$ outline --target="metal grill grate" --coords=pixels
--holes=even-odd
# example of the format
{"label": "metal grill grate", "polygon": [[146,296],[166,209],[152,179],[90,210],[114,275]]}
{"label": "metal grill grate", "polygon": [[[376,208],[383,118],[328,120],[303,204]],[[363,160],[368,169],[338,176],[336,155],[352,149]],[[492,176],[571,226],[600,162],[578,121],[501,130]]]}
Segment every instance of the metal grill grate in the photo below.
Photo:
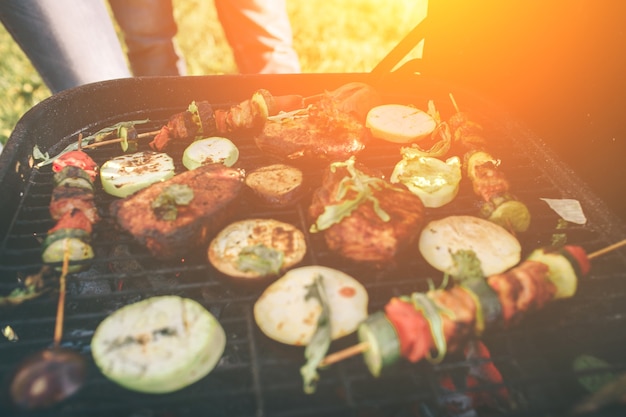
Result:
{"label": "metal grill grate", "polygon": [[[237,416],[403,416],[407,415],[444,416],[437,402],[445,396],[437,381],[442,372],[463,371],[469,366],[459,355],[451,355],[440,365],[399,363],[378,379],[371,378],[360,358],[351,358],[324,371],[316,394],[307,396],[302,392],[299,368],[303,362],[303,349],[285,346],[269,340],[256,328],[251,309],[262,288],[242,287],[219,276],[204,258],[204,248],[191,252],[184,260],[166,263],[154,259],[129,236],[116,232],[106,209],[113,198],[98,188],[96,198],[103,220],[95,226],[93,244],[96,256],[89,270],[69,276],[63,344],[82,352],[91,363],[87,385],[74,397],[45,414],[69,416],[99,415],[158,416],[214,415]],[[611,362],[613,372],[621,372],[626,364],[621,351],[625,343],[626,281],[623,276],[626,260],[623,251],[609,254],[594,262],[592,276],[581,284],[576,297],[553,304],[510,330],[495,329],[483,337],[518,405],[509,415],[564,415],[585,393],[571,367],[572,360],[580,354],[592,354]],[[126,391],[104,378],[92,363],[88,345],[99,322],[118,307],[157,294],[176,294],[197,299],[219,319],[228,337],[225,353],[215,370],[204,379],[176,393],[155,396]],[[559,219],[539,198],[582,198],[591,222],[584,226],[571,225],[561,230],[571,242],[592,250],[611,244],[617,231],[608,231],[600,210],[595,210],[593,197],[533,136],[499,112],[479,102],[470,109],[484,119],[492,153],[502,158],[502,166],[517,196],[527,203],[533,216],[532,229],[518,237],[525,252],[549,243]],[[40,241],[54,224],[47,211],[52,188],[50,167],[29,171],[14,217],[0,248],[0,291],[9,292],[18,277],[40,270]],[[345,261],[328,252],[320,235],[308,235],[309,250],[303,263],[333,266],[361,280],[369,290],[371,312],[380,309],[392,296],[427,290],[430,282],[438,284],[443,277],[424,262],[414,246],[392,266],[378,270]],[[0,374],[8,378],[16,363],[32,352],[48,347],[52,340],[56,306],[56,294],[48,294],[14,308],[1,310],[0,326],[9,325],[19,334],[19,342],[0,341]],[[244,196],[237,210],[237,217],[273,217],[308,230],[307,197],[293,207],[274,210],[254,205]],[[452,214],[474,214],[478,205],[466,178],[456,201],[440,209],[428,210],[426,221]],[[360,158],[367,165],[389,173],[398,156],[398,147],[375,142]],[[249,137],[237,137],[235,141],[240,149],[243,167],[267,162]],[[142,128],[149,132],[166,122],[164,110],[119,116],[119,121],[151,116],[154,121]],[[118,147],[93,149],[90,153],[99,164],[120,153]],[[435,98],[444,103],[445,97],[413,96],[388,98],[419,103]],[[303,170],[314,186],[320,168],[306,166]],[[354,336],[333,343],[332,350],[353,344]],[[128,248],[127,255],[111,255],[114,247]],[[124,264],[141,264],[124,272]],[[181,149],[171,154],[179,162]],[[499,387],[480,386],[489,392]],[[494,411],[478,410],[492,416]],[[67,145],[69,138],[55,147]]]}

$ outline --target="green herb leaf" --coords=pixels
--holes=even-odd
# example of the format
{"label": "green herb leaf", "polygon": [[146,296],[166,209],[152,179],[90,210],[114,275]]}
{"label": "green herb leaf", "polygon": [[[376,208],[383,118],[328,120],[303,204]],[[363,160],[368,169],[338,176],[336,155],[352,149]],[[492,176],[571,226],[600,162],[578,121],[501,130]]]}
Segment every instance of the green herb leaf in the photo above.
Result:
{"label": "green herb leaf", "polygon": [[458,250],[452,254],[453,261],[457,267],[457,274],[453,276],[453,280],[457,283],[461,283],[468,280],[475,279],[485,280],[485,277],[482,268],[481,262],[478,258],[473,250]]}
{"label": "green herb leaf", "polygon": [[283,265],[284,259],[284,252],[266,246],[262,244],[244,247],[237,258],[237,268],[242,271],[253,271],[263,276],[279,273]]}
{"label": "green herb leaf", "polygon": [[[554,233],[551,238],[551,243],[552,247],[559,248],[564,246],[567,242],[567,235],[564,233]],[[561,230],[567,228],[570,223],[562,218],[558,218],[556,229]]]}
{"label": "green herb leaf", "polygon": [[193,189],[185,184],[172,184],[174,185],[167,186],[157,198],[152,202],[151,206],[156,216],[162,220],[172,221],[176,219],[178,210],[176,206],[187,205],[192,201],[194,196]]}
{"label": "green herb leaf", "polygon": [[579,383],[585,387],[588,392],[592,393],[598,391],[607,384],[615,380],[617,377],[613,372],[609,371],[610,365],[605,361],[590,355],[580,355],[574,359],[573,366],[574,371],[578,373],[595,370],[600,370],[606,368],[607,372],[586,373],[578,378]]}
{"label": "green herb leaf", "polygon": [[327,352],[331,342],[330,306],[329,306],[326,293],[323,284],[323,278],[320,274],[314,278],[314,282],[309,286],[305,300],[312,298],[316,298],[319,302],[321,306],[321,312],[317,322],[317,328],[305,350],[306,363],[301,367],[300,372],[303,379],[303,389],[305,393],[310,394],[314,393],[316,388],[316,384],[319,379],[319,375],[317,369]]}
{"label": "green herb leaf", "polygon": [[48,153],[44,153],[39,149],[38,145],[35,145],[33,149],[33,153],[32,154],[34,159],[37,160],[43,160],[44,162],[51,158],[50,157]]}
{"label": "green herb leaf", "polygon": [[438,305],[426,294],[415,292],[409,296],[399,297],[404,300],[412,303],[415,309],[421,311],[424,317],[429,323],[429,325],[437,353],[434,357],[429,353],[426,359],[433,363],[439,363],[444,359],[447,352],[447,343],[443,329],[443,320],[440,314],[445,314],[450,317],[454,317],[454,313],[450,309],[445,309]]}
{"label": "green herb leaf", "polygon": [[[332,172],[341,167],[347,170],[349,175],[343,178],[339,183],[335,200],[340,201],[340,203],[325,206],[324,211],[310,228],[310,232],[314,233],[325,230],[335,224],[340,222],[362,204],[368,201],[372,203],[374,211],[381,220],[386,222],[390,220],[390,216],[382,208],[378,199],[373,192],[388,188],[394,189],[396,187],[381,178],[370,176],[358,170],[355,166],[355,158],[352,157],[344,162],[336,162],[331,164],[330,168]],[[351,198],[346,198],[349,192],[356,194]]]}

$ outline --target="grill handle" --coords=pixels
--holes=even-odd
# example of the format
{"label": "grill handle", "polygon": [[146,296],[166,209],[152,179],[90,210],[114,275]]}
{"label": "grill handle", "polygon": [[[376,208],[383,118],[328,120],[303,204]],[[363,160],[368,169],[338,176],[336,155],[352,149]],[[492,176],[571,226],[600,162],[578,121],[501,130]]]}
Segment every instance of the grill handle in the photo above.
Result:
{"label": "grill handle", "polygon": [[428,16],[426,16],[379,62],[371,72],[372,76],[375,78],[382,78],[392,72],[397,65],[424,39],[430,25]]}

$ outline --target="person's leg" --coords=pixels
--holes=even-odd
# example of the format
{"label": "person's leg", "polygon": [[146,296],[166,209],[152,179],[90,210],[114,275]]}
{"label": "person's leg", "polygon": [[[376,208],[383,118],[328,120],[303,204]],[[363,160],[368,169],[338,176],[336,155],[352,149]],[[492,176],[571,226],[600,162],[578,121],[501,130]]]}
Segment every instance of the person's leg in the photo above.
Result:
{"label": "person's leg", "polygon": [[47,0],[1,0],[0,5],[0,19],[5,27],[27,56],[46,84],[53,93],[87,83],[110,79],[131,77],[125,57],[106,7],[102,1]]}
{"label": "person's leg", "polygon": [[291,26],[287,12],[285,0],[215,0],[216,9],[227,39],[234,53],[236,63],[241,73],[297,73],[301,71],[297,54],[292,45],[293,36]]}
{"label": "person's leg", "polygon": [[181,75],[186,74],[185,62],[178,51],[174,39],[177,32],[177,27],[173,13],[172,0],[108,0],[115,18],[123,32],[128,51],[128,56],[134,76]]}

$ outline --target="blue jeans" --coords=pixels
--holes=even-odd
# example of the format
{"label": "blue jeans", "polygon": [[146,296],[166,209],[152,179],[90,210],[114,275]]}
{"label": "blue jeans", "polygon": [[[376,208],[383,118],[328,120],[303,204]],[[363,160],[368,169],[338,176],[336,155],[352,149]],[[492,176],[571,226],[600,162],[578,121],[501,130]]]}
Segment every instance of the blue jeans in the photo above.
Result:
{"label": "blue jeans", "polygon": [[[240,73],[300,73],[300,64],[292,43],[292,31],[286,8],[286,0],[215,0],[215,5],[220,22],[234,54],[235,61]],[[114,15],[123,32],[128,50],[128,56],[134,75],[186,75],[185,60],[177,49],[174,39],[177,29],[171,0],[108,0]]]}
{"label": "blue jeans", "polygon": [[70,0],[1,0],[0,5],[0,20],[5,27],[32,63],[46,84],[53,93],[84,84],[108,79],[125,78],[131,76],[124,53],[119,42],[105,4],[99,0],[80,1]]}

